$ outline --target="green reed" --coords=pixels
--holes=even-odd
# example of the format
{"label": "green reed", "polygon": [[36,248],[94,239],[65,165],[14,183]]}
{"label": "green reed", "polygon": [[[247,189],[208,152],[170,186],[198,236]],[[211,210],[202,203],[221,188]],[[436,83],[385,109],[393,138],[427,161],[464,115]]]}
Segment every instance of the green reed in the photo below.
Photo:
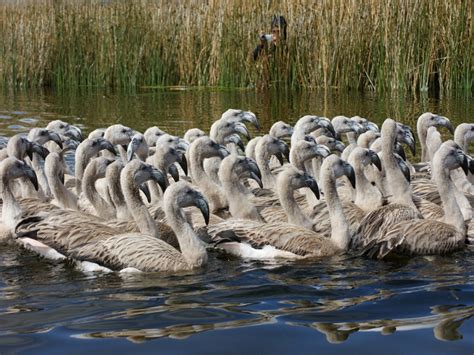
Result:
{"label": "green reed", "polygon": [[[145,86],[183,85],[249,87],[261,87],[281,85],[292,87],[331,87],[383,91],[416,92],[434,89],[446,92],[457,89],[473,90],[474,49],[472,16],[473,6],[471,0],[399,0],[395,1],[361,0],[311,0],[253,1],[248,0],[100,1],[25,0],[0,4],[0,80],[7,86],[51,86],[55,87],[84,86],[102,86],[122,88]],[[284,47],[279,47],[274,54],[254,62],[251,53],[257,42],[258,31],[270,31],[270,21],[273,14],[283,14],[288,22],[288,38]]]}

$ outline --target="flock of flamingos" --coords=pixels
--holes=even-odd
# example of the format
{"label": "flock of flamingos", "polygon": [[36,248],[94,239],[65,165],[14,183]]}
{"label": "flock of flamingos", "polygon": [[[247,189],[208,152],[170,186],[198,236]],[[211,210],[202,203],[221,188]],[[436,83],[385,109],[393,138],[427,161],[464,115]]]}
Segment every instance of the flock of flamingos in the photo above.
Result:
{"label": "flock of flamingos", "polygon": [[[1,241],[25,248],[46,258],[70,261],[83,270],[92,271],[149,272],[175,272],[200,268],[206,265],[209,251],[218,250],[243,258],[260,259],[313,259],[345,253],[380,259],[398,255],[407,256],[451,253],[474,244],[474,161],[468,154],[469,145],[474,139],[474,123],[463,123],[454,128],[448,118],[428,112],[421,115],[417,122],[417,140],[410,127],[387,117],[380,127],[364,118],[339,116],[332,119],[311,115],[300,117],[294,126],[281,121],[275,123],[267,134],[251,139],[246,123],[259,128],[257,116],[249,111],[229,109],[212,125],[209,133],[193,127],[180,137],[169,134],[156,127],[149,127],[143,134],[119,124],[93,131],[84,139],[80,129],[63,121],[52,121],[44,128],[33,128],[25,135],[12,136],[0,151]],[[406,148],[415,156],[417,141],[421,148],[421,161],[416,163],[407,159]],[[444,142],[439,131],[446,128],[455,136]]]}

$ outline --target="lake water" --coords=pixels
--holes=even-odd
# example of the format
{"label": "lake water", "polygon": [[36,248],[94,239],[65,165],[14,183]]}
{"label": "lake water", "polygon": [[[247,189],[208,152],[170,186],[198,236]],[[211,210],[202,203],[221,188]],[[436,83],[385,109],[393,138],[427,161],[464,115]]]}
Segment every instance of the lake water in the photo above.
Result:
{"label": "lake water", "polygon": [[[344,257],[322,259],[318,262],[270,263],[229,260],[226,256],[211,253],[209,265],[204,270],[178,275],[143,274],[125,276],[116,274],[96,275],[84,274],[65,264],[42,260],[28,252],[9,246],[0,246],[0,353],[20,352],[53,354],[99,352],[226,354],[276,354],[339,353],[394,354],[401,353],[472,354],[474,350],[474,252],[467,250],[445,257],[421,257],[382,262]],[[145,89],[133,94],[62,92],[5,92],[0,95],[0,136],[7,137],[58,118],[77,124],[86,131],[119,122],[140,131],[154,124],[171,133],[180,134],[192,127],[206,128],[228,108],[243,108],[255,112],[267,130],[276,119],[292,122],[304,114],[316,114],[331,117],[341,114],[367,117],[379,123],[388,116],[413,125],[421,112],[428,111],[441,113],[456,123],[473,121],[474,108],[472,97],[464,95],[448,98],[379,97],[371,93],[307,92],[259,92],[255,91],[169,88],[165,89]]]}

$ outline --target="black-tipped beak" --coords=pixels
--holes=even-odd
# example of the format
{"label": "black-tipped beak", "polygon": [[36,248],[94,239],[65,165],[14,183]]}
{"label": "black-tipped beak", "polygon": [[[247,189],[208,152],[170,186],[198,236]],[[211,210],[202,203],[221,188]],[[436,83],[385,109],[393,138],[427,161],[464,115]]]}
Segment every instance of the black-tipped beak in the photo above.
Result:
{"label": "black-tipped beak", "polygon": [[49,153],[49,150],[42,146],[36,143],[32,142],[31,144],[32,148],[32,152],[36,153],[40,155],[42,159],[45,159]]}
{"label": "black-tipped beak", "polygon": [[316,145],[315,150],[314,149],[315,154],[321,157],[325,158],[331,154],[329,149],[326,146],[322,145]]}
{"label": "black-tipped beak", "polygon": [[337,151],[341,152],[342,154],[343,150],[344,152],[345,146],[341,141],[337,141],[335,145],[335,146],[334,150]]}
{"label": "black-tipped beak", "polygon": [[[288,161],[289,161],[289,157],[290,151],[288,145],[284,142],[280,140],[279,145],[280,151],[286,159]],[[282,165],[284,164],[282,163],[281,163]]]}
{"label": "black-tipped beak", "polygon": [[263,182],[261,181],[261,177],[257,176],[257,174],[252,171],[250,171],[249,174],[249,178],[254,179],[252,180],[256,181],[260,188],[263,188]]}
{"label": "black-tipped beak", "polygon": [[456,156],[457,159],[460,165],[466,176],[469,174],[470,168],[470,163],[469,158],[465,155],[463,151],[459,150],[459,151]]}
{"label": "black-tipped beak", "polygon": [[246,127],[243,123],[237,122],[236,121],[234,128],[235,132],[241,134],[249,140],[251,138],[249,133]]}
{"label": "black-tipped beak", "polygon": [[394,149],[397,154],[405,161],[406,161],[406,155],[402,145],[398,143],[395,143],[395,149]]}
{"label": "black-tipped beak", "polygon": [[70,125],[68,130],[65,133],[66,136],[70,138],[79,142],[81,142],[83,139],[82,133],[80,129],[79,128],[72,125]]}
{"label": "black-tipped beak", "polygon": [[441,125],[447,128],[451,133],[452,134],[454,134],[455,130],[451,122],[445,117],[439,116],[439,121],[440,125]]}
{"label": "black-tipped beak", "polygon": [[279,152],[275,154],[275,156],[278,160],[281,166],[282,165],[283,167],[284,162],[282,153],[280,152]]}
{"label": "black-tipped beak", "polygon": [[320,193],[319,188],[315,179],[310,176],[306,174],[305,175],[305,181],[306,187],[310,188],[310,189],[319,201],[320,197]]}
{"label": "black-tipped beak", "polygon": [[240,136],[236,134],[233,134],[225,138],[229,141],[227,142],[229,142],[233,143],[243,151],[245,151],[245,147],[241,139],[240,140]]}
{"label": "black-tipped beak", "polygon": [[397,163],[399,163],[400,170],[401,170],[406,180],[410,183],[411,181],[411,176],[409,167],[406,165],[405,161],[401,160]]}
{"label": "black-tipped beak", "polygon": [[25,163],[24,166],[24,170],[25,174],[30,181],[33,185],[36,191],[38,191],[39,186],[38,185],[38,181],[37,176],[34,170],[29,166]]}
{"label": "black-tipped beak", "polygon": [[175,182],[179,181],[179,172],[176,166],[177,165],[171,164],[168,169],[168,171],[174,180]]}
{"label": "black-tipped beak", "polygon": [[347,176],[351,184],[354,189],[356,188],[356,179],[355,172],[353,168],[349,163],[344,163],[346,164],[345,167],[346,176]]}
{"label": "black-tipped beak", "polygon": [[468,159],[470,160],[469,163],[469,170],[471,174],[474,174],[474,159]]}
{"label": "black-tipped beak", "polygon": [[148,203],[151,203],[151,196],[150,191],[147,184],[145,183],[144,183],[140,185],[139,188],[144,194],[146,198]]}
{"label": "black-tipped beak", "polygon": [[186,176],[188,175],[188,165],[186,157],[184,153],[180,153],[180,158],[179,156],[178,162],[181,167],[183,171]]}
{"label": "black-tipped beak", "polygon": [[197,195],[195,199],[194,199],[196,208],[199,208],[204,218],[206,225],[210,224],[209,223],[209,219],[210,215],[209,210],[209,206],[207,201],[200,193],[196,193]]}
{"label": "black-tipped beak", "polygon": [[153,168],[152,171],[152,179],[158,183],[163,192],[165,191],[168,185],[165,179],[166,179],[166,177],[162,172],[155,168]]}
{"label": "black-tipped beak", "polygon": [[60,148],[61,149],[63,149],[63,143],[61,137],[56,132],[50,131],[49,132],[49,136],[50,140],[54,141]]}
{"label": "black-tipped beak", "polygon": [[262,177],[261,172],[257,164],[254,160],[250,158],[245,158],[249,171],[253,172],[260,180]]}
{"label": "black-tipped beak", "polygon": [[405,132],[405,138],[404,142],[407,144],[410,149],[411,152],[415,157],[416,153],[416,142],[413,134],[410,130]]}
{"label": "black-tipped beak", "polygon": [[177,145],[176,149],[181,152],[186,152],[189,146],[189,143],[184,140],[183,138],[179,138],[179,141]]}
{"label": "black-tipped beak", "polygon": [[331,133],[333,137],[336,137],[336,132],[332,124],[329,120],[322,119],[320,122],[320,126],[325,128]]}
{"label": "black-tipped beak", "polygon": [[116,153],[114,147],[110,141],[104,139],[100,139],[100,141],[99,146],[100,150],[107,150],[113,154],[115,155]]}
{"label": "black-tipped beak", "polygon": [[381,161],[377,153],[371,150],[369,150],[369,154],[371,161],[372,164],[376,166],[379,171],[382,171],[382,166]]}
{"label": "black-tipped beak", "polygon": [[260,124],[257,118],[254,114],[250,113],[249,112],[246,116],[246,121],[252,123],[257,130],[258,132],[260,129]]}
{"label": "black-tipped beak", "polygon": [[34,159],[33,158],[33,147],[31,142],[29,141],[28,140],[26,151],[26,153],[30,160]]}
{"label": "black-tipped beak", "polygon": [[[220,145],[218,147],[218,153],[220,158],[223,159],[228,156],[230,155],[230,153],[224,146]],[[242,143],[240,140],[239,141]]]}
{"label": "black-tipped beak", "polygon": [[370,121],[366,121],[365,126],[366,130],[369,131],[369,130],[375,132],[379,133],[379,127],[374,123]]}
{"label": "black-tipped beak", "polygon": [[133,139],[132,140],[129,144],[127,148],[127,161],[131,161],[133,158],[135,152],[138,147],[139,143],[139,142]]}

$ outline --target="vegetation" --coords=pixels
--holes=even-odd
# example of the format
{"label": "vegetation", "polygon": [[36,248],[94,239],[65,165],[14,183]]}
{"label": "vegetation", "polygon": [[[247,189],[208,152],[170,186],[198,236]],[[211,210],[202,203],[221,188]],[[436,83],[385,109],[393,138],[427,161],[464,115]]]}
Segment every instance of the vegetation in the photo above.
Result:
{"label": "vegetation", "polygon": [[[0,4],[0,80],[7,86],[51,86],[55,87],[90,86],[124,87],[178,85],[251,87],[255,86],[282,85],[290,87],[330,87],[362,89],[381,91],[425,91],[433,89],[445,92],[455,89],[473,90],[473,0],[396,0],[390,1],[368,0],[302,0],[262,1],[240,0],[157,0],[111,1],[11,0]],[[272,14],[283,14],[288,22],[288,38],[284,48],[279,47],[271,57],[253,61],[251,53],[257,42],[259,31],[269,31]]]}

